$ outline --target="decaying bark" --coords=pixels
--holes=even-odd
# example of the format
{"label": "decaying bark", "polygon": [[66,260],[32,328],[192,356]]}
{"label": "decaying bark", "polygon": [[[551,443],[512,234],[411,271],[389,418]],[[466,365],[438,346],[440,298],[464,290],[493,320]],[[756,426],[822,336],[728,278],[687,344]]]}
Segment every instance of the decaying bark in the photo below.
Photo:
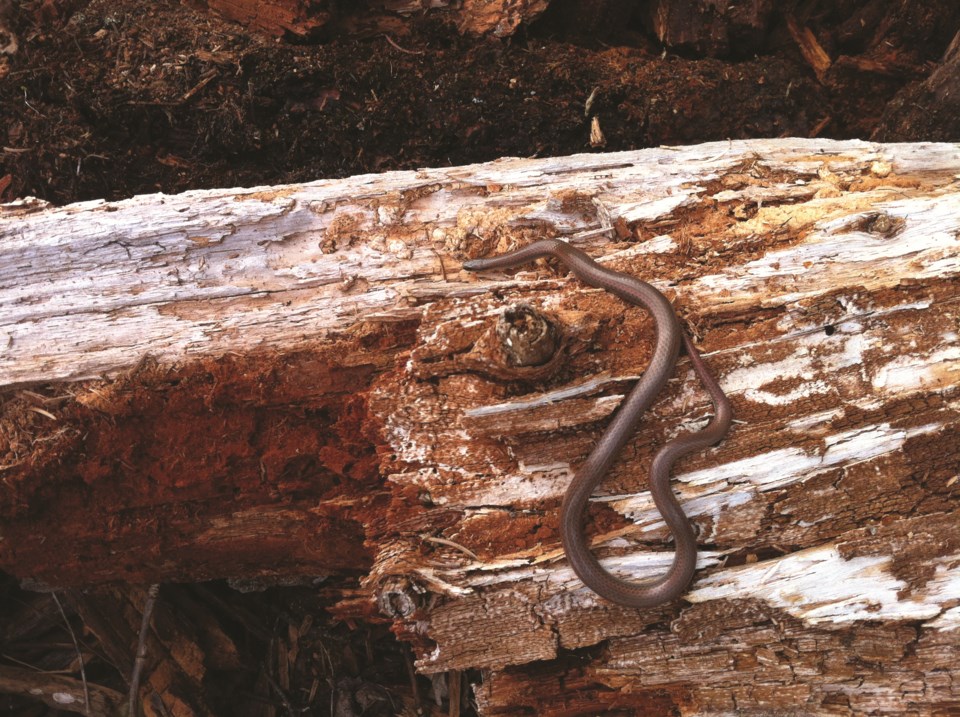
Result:
{"label": "decaying bark", "polygon": [[736,55],[743,56],[761,47],[766,39],[769,24],[776,5],[769,0],[756,0],[746,3],[716,3],[709,0],[656,0],[648,5],[650,24],[661,43],[668,47],[715,56],[728,55],[733,48]]}
{"label": "decaying bark", "polygon": [[503,0],[464,0],[454,3],[447,0],[392,0],[364,5],[359,9],[337,3],[302,0],[197,0],[221,15],[254,31],[275,35],[311,38],[323,31],[331,32],[343,25],[348,31],[372,34],[404,30],[404,22],[399,19],[422,14],[429,10],[444,9],[446,17],[456,22],[461,33],[510,35],[523,23],[530,23],[546,10],[550,0],[536,0],[520,3]]}
{"label": "decaying bark", "polygon": [[[29,201],[6,207],[0,220],[0,383],[8,388],[0,437],[0,568],[24,579],[61,586],[363,571],[365,592],[342,599],[339,614],[359,618],[385,613],[418,653],[421,672],[468,671],[482,713],[594,714],[607,709],[642,714],[948,714],[960,704],[960,392],[960,148],[954,145],[762,140],[391,173],[295,186],[198,192],[49,208]],[[648,279],[668,295],[734,404],[737,425],[723,444],[679,463],[674,486],[699,530],[700,569],[685,600],[650,610],[624,610],[594,597],[570,572],[558,543],[557,515],[564,488],[648,358],[653,329],[645,314],[542,263],[508,274],[473,276],[459,270],[461,260],[499,252],[545,236],[565,236],[611,267]],[[637,578],[660,573],[671,558],[667,535],[646,490],[645,470],[655,449],[679,431],[698,427],[711,409],[683,358],[674,377],[597,496],[587,524],[593,543],[611,569]]]}

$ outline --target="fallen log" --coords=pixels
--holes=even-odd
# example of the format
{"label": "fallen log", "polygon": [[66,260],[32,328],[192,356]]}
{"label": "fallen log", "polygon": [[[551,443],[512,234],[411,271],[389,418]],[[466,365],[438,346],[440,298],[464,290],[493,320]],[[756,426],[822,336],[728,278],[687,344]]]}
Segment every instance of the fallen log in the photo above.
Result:
{"label": "fallen log", "polygon": [[[839,714],[943,714],[959,703],[960,425],[960,191],[960,148],[951,144],[878,144],[789,139],[723,143],[372,175],[295,186],[207,191],[51,208],[30,199],[4,207],[0,220],[0,380],[5,392],[0,427],[0,568],[34,584],[65,586],[343,574],[363,575],[363,593],[344,595],[337,614],[356,619],[389,619],[416,650],[421,673],[467,672],[482,713],[590,714],[615,708],[640,714],[805,711]],[[566,237],[606,266],[647,279],[667,294],[733,403],[737,424],[722,445],[683,460],[674,471],[674,488],[699,530],[699,570],[685,599],[645,611],[604,603],[578,582],[560,550],[556,519],[564,488],[649,358],[653,327],[643,312],[565,276],[548,263],[477,277],[459,269],[462,260],[498,253],[547,236]],[[667,534],[646,490],[646,469],[658,445],[709,416],[709,403],[684,360],[598,494],[587,521],[590,540],[609,568],[637,579],[661,573],[672,557]]]}

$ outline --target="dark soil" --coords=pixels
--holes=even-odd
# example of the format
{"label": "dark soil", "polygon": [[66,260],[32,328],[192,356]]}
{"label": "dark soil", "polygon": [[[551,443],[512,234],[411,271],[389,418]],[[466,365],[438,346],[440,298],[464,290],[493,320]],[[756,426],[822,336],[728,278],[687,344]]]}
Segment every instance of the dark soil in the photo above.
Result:
{"label": "dark soil", "polygon": [[[34,195],[55,203],[211,187],[267,185],[390,170],[480,162],[503,156],[543,156],[750,137],[809,136],[870,138],[896,93],[916,87],[929,75],[960,25],[960,6],[952,2],[865,1],[788,3],[835,62],[819,80],[787,30],[785,10],[773,11],[765,33],[709,49],[720,57],[703,57],[695,45],[665,52],[646,25],[642,5],[605,23],[614,3],[592,2],[590,15],[575,2],[556,2],[537,22],[505,39],[463,37],[441,11],[406,19],[403,37],[372,31],[325,38],[322,44],[295,44],[249,33],[210,14],[167,0],[23,1],[7,13],[21,46],[15,55],[0,58],[0,200]],[[590,125],[595,116],[606,142],[590,146]],[[957,120],[948,116],[939,134],[957,136]],[[892,139],[924,139],[901,127]]]}

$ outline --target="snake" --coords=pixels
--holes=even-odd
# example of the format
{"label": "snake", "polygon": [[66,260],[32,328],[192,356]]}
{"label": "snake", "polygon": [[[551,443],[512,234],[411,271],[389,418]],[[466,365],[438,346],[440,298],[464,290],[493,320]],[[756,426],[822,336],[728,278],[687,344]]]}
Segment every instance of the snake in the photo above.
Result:
{"label": "snake", "polygon": [[[733,418],[730,402],[690,339],[682,329],[670,301],[654,286],[630,275],[602,267],[584,252],[563,240],[554,238],[540,240],[501,255],[465,261],[462,268],[471,272],[512,268],[543,257],[555,257],[585,284],[608,291],[626,302],[645,308],[653,318],[656,329],[656,340],[648,368],[630,392],[565,491],[560,513],[559,531],[562,545],[570,565],[583,584],[603,598],[625,607],[646,608],[669,602],[683,595],[695,572],[697,559],[697,543],[694,529],[670,487],[670,471],[677,460],[691,453],[717,444],[726,436]],[[644,413],[653,403],[673,373],[682,346],[713,404],[713,416],[703,429],[672,438],[655,453],[649,469],[649,487],[656,506],[674,539],[675,553],[671,565],[663,575],[641,581],[625,580],[608,572],[591,551],[583,528],[584,518],[590,497],[606,475],[633,434]]]}

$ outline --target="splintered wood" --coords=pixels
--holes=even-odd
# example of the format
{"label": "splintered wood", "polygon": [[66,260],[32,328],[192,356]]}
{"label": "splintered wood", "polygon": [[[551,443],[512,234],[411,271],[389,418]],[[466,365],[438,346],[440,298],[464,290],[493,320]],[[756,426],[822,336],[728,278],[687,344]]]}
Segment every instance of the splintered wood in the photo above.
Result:
{"label": "splintered wood", "polygon": [[[362,620],[378,610],[416,650],[420,672],[465,671],[482,713],[593,714],[610,709],[642,714],[947,714],[960,703],[960,146],[945,144],[894,145],[790,139],[724,143],[392,173],[286,187],[208,191],[52,208],[25,200],[0,212],[0,385],[32,412],[5,412],[0,429],[0,568],[22,578],[101,582],[143,572],[150,581],[291,574],[355,568],[366,571],[363,594],[344,596],[340,615]],[[563,491],[648,360],[654,329],[644,312],[572,279],[550,262],[474,277],[459,264],[553,235],[568,238],[608,267],[646,279],[668,295],[734,405],[736,425],[722,444],[679,462],[672,484],[699,531],[699,570],[685,599],[647,611],[612,606],[585,589],[565,562],[556,525]],[[656,449],[679,432],[703,426],[711,405],[683,357],[673,378],[593,501],[587,525],[592,546],[610,570],[636,580],[660,574],[672,560],[668,534],[647,490],[646,471]],[[86,437],[138,402],[116,388],[138,382],[145,353],[164,371],[151,393],[198,391],[197,421],[227,413],[246,434],[233,445],[219,427],[216,459],[191,461],[204,436],[169,443],[192,470],[131,500],[108,502],[117,484],[138,490],[128,463],[142,459]],[[82,491],[93,491],[137,530],[111,536],[111,555],[135,539],[144,552],[120,563],[87,541],[83,560],[70,552],[71,511]],[[208,507],[205,532],[180,524],[177,546],[158,556],[147,517],[183,494]],[[260,562],[245,526],[256,515],[264,537],[281,507],[287,525],[322,518],[329,541],[312,543],[304,531],[275,531]],[[243,510],[200,489],[227,480]],[[25,537],[40,522],[58,554],[46,554]],[[96,471],[53,460],[98,452]],[[313,420],[334,435],[302,433]],[[282,406],[283,423],[265,421]],[[43,517],[29,510],[43,496]]]}

